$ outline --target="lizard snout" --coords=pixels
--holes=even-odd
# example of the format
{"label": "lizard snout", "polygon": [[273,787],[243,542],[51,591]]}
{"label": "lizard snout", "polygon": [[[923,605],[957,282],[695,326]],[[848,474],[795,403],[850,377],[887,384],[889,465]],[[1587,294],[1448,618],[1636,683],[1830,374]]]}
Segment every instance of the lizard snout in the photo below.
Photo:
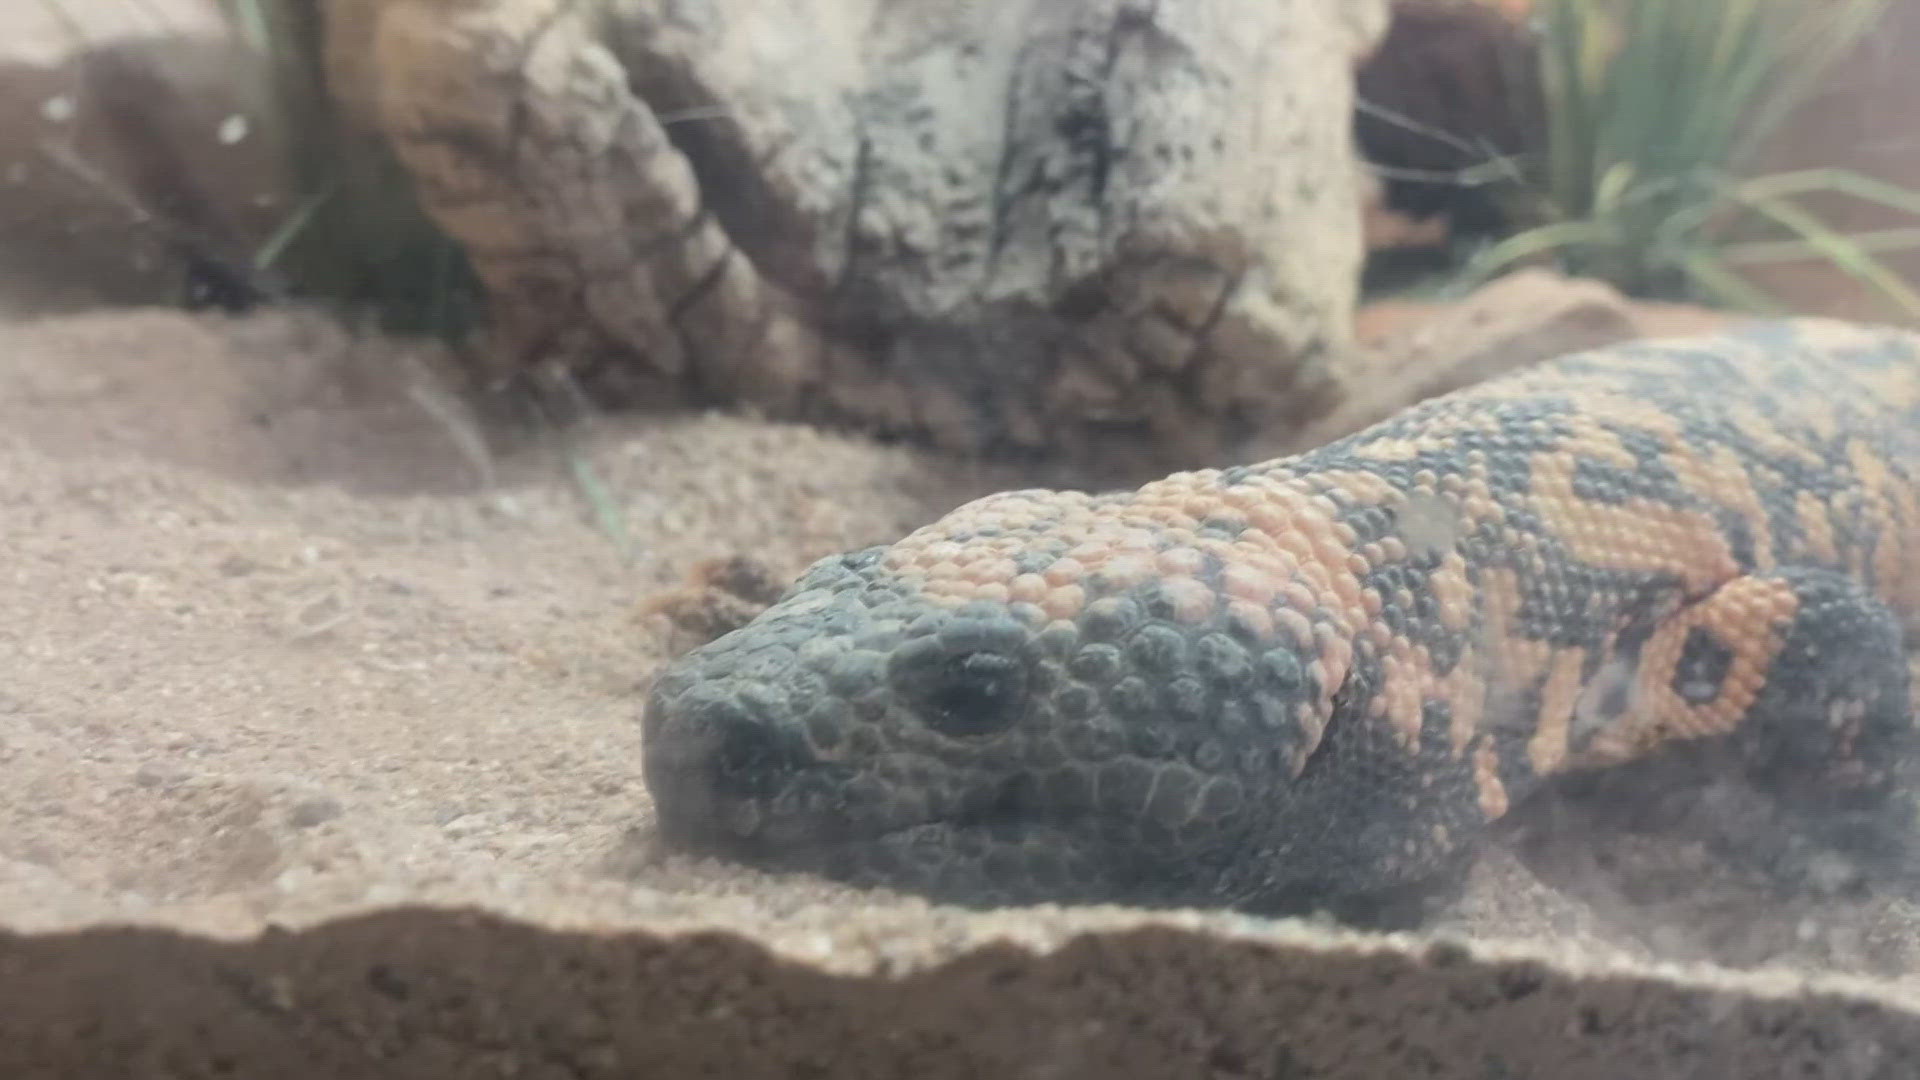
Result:
{"label": "lizard snout", "polygon": [[647,756],[648,786],[652,790],[662,834],[679,838],[709,838],[717,834],[739,840],[751,840],[765,823],[765,806],[814,762],[803,738],[786,732],[722,687],[694,687],[670,702],[655,694],[648,702],[651,749]]}

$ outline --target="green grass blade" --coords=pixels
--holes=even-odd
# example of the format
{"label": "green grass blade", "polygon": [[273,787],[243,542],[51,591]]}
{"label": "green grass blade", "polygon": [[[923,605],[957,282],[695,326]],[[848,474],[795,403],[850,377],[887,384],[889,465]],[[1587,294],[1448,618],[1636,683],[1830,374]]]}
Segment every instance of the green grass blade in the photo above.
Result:
{"label": "green grass blade", "polygon": [[1728,197],[1743,201],[1777,199],[1826,191],[1842,193],[1895,210],[1920,216],[1920,191],[1884,181],[1856,171],[1829,167],[1775,173],[1742,182],[1729,188],[1726,193]]}
{"label": "green grass blade", "polygon": [[339,185],[335,184],[304,199],[259,247],[252,260],[256,270],[269,270],[280,259],[287,249],[310,224],[319,211],[338,194]]}
{"label": "green grass blade", "polygon": [[[1721,247],[1718,253],[1721,259],[1730,265],[1764,264],[1799,261],[1822,256],[1820,251],[1803,239],[1729,243]],[[1847,241],[1864,251],[1872,253],[1920,250],[1920,227],[1904,227],[1843,234]]]}
{"label": "green grass blade", "polygon": [[274,51],[274,37],[271,30],[269,17],[264,9],[262,0],[229,0],[228,6],[231,10],[231,16],[241,38],[249,47],[263,55],[271,55]]}
{"label": "green grass blade", "polygon": [[1620,237],[1610,223],[1589,220],[1559,222],[1540,226],[1509,236],[1490,246],[1471,259],[1462,276],[1472,282],[1485,281],[1523,261],[1553,252],[1582,247],[1605,247],[1618,244]]}
{"label": "green grass blade", "polygon": [[1698,292],[1729,307],[1764,314],[1778,314],[1784,311],[1783,306],[1772,296],[1751,283],[1706,251],[1692,251],[1682,261],[1682,267]]}
{"label": "green grass blade", "polygon": [[1920,315],[1920,297],[1893,272],[1869,253],[1828,227],[1816,217],[1800,207],[1780,199],[1743,200],[1744,203],[1757,213],[1799,235],[1803,240],[1830,260],[1834,265],[1859,281],[1877,290],[1895,303],[1908,315]]}
{"label": "green grass blade", "polygon": [[[1528,227],[1478,252],[1459,273],[1479,281],[1529,260],[1551,255],[1572,271],[1598,275],[1635,296],[1691,291],[1745,307],[1776,307],[1737,267],[1820,257],[1910,310],[1920,305],[1920,295],[1880,262],[1875,253],[1919,247],[1920,228],[1843,234],[1792,201],[1800,195],[1845,195],[1920,218],[1920,193],[1840,169],[1806,169],[1753,178],[1746,171],[1777,129],[1819,89],[1820,82],[1884,14],[1886,0],[1536,0],[1538,77],[1546,112],[1543,152],[1517,162],[1526,181],[1511,201],[1541,210]],[[1757,235],[1742,225],[1765,225]]]}

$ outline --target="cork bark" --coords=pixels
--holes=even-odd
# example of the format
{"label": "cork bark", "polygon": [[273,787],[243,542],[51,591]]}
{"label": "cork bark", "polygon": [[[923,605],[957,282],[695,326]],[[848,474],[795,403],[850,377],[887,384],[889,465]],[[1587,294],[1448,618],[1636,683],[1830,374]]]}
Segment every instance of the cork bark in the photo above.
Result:
{"label": "cork bark", "polygon": [[502,373],[558,363],[603,402],[719,405],[915,438],[950,448],[1105,452],[1147,446],[1161,462],[1203,459],[1249,431],[1283,428],[1320,407],[1330,361],[1347,347],[1362,250],[1351,122],[1353,64],[1384,32],[1386,6],[1373,0],[1192,0],[1178,4],[1122,0],[756,0],[724,4],[645,0],[399,0],[336,5],[329,30],[335,81],[416,178],[428,211],[468,254],[489,297],[492,361]]}

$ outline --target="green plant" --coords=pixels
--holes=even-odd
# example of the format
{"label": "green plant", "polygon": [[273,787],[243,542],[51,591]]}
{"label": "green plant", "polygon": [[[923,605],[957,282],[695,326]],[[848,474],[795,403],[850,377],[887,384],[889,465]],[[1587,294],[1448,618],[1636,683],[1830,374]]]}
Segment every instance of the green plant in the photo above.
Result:
{"label": "green plant", "polygon": [[406,172],[379,142],[345,124],[328,89],[322,60],[323,6],[309,0],[221,0],[240,42],[264,60],[271,77],[268,123],[284,127],[291,166],[303,195],[281,224],[254,252],[255,269],[283,274],[302,293],[371,309],[388,329],[456,337],[478,316],[478,286],[457,247],[435,227],[416,201]]}
{"label": "green plant", "polygon": [[1920,297],[1877,258],[1875,253],[1920,245],[1920,229],[1895,229],[1849,236],[1827,226],[1805,201],[1810,196],[1851,197],[1920,216],[1920,193],[1837,167],[1755,175],[1761,154],[1782,123],[1816,91],[1820,80],[1877,20],[1889,0],[1539,0],[1534,4],[1546,114],[1543,154],[1506,165],[1519,178],[1516,215],[1529,226],[1479,252],[1464,269],[1462,285],[1477,283],[1522,262],[1553,259],[1569,272],[1601,278],[1634,295],[1703,299],[1765,311],[1779,306],[1746,276],[1750,268],[1772,262],[1820,257],[1882,293],[1910,314],[1920,315]]}

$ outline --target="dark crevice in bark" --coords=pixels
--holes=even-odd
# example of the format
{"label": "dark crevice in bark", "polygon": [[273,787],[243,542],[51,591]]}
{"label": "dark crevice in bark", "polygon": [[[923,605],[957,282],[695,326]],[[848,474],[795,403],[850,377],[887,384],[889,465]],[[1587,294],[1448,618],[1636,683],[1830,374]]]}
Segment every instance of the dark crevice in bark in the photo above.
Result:
{"label": "dark crevice in bark", "polygon": [[1019,154],[1019,142],[1016,135],[1023,86],[1031,44],[1021,44],[1013,58],[1003,106],[999,146],[995,164],[991,203],[991,230],[980,293],[985,296],[990,290],[1009,236],[1010,222],[1015,196],[1011,189],[1012,174]]}
{"label": "dark crevice in bark", "polygon": [[732,259],[736,257],[736,252],[730,248],[722,253],[707,270],[703,271],[692,287],[673,301],[668,311],[668,322],[678,326],[683,315],[693,307],[718,284]]}
{"label": "dark crevice in bark", "polygon": [[[821,298],[833,285],[817,262],[812,243],[816,228],[771,187],[768,163],[782,150],[778,144],[758,151],[745,140],[732,120],[724,116],[697,115],[687,120],[661,124],[668,140],[686,161],[725,234],[764,278],[799,296]],[[629,89],[659,118],[724,108],[724,101],[681,60],[649,54],[638,58],[639,71],[629,66]]]}
{"label": "dark crevice in bark", "polygon": [[861,261],[861,220],[870,194],[873,172],[873,146],[870,139],[863,134],[859,139],[847,193],[847,205],[841,265],[835,277],[832,292],[836,298],[842,295],[852,281],[856,280]]}
{"label": "dark crevice in bark", "polygon": [[1245,268],[1240,268],[1223,275],[1224,282],[1209,311],[1192,331],[1193,344],[1191,353],[1186,365],[1191,369],[1198,362],[1205,350],[1210,336],[1224,316],[1233,295],[1237,292],[1245,278]]}

